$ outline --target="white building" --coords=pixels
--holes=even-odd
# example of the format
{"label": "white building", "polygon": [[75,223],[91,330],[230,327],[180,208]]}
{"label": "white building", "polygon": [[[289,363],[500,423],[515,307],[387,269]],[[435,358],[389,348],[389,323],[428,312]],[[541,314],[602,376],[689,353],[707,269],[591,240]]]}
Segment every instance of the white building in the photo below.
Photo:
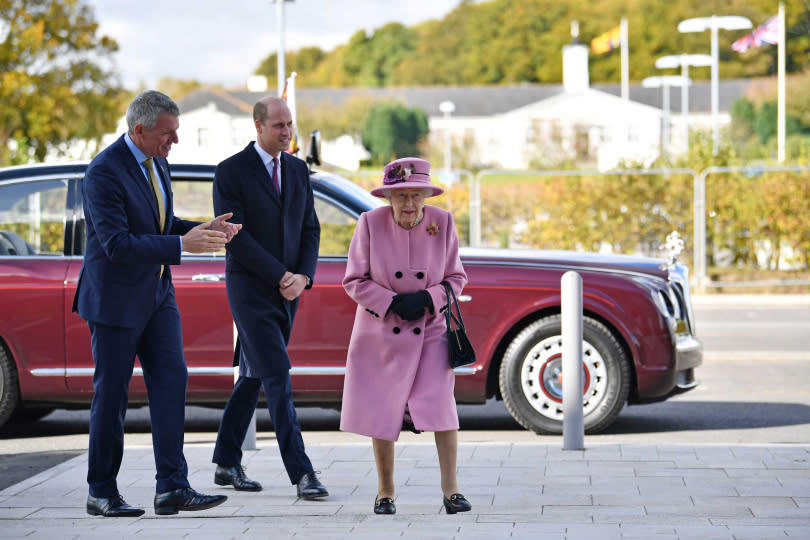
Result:
{"label": "white building", "polygon": [[[547,85],[529,84],[499,86],[382,88],[297,89],[296,100],[298,110],[325,103],[339,105],[360,94],[374,100],[397,100],[407,106],[421,108],[428,117],[431,145],[444,148],[447,132],[454,148],[462,150],[468,161],[478,167],[524,169],[572,162],[604,169],[613,168],[623,161],[646,164],[658,157],[662,148],[662,89],[631,85],[628,100],[620,98],[620,84],[588,85],[587,46],[574,43],[563,50],[564,84]],[[180,143],[172,151],[172,162],[216,163],[242,149],[256,135],[252,120],[252,105],[268,92],[201,89],[178,101],[182,113],[179,133]],[[323,141],[323,161],[348,169],[354,169],[368,156],[356,136],[344,136],[334,141]],[[689,87],[689,129],[711,132],[710,85],[709,81],[695,83]],[[766,84],[762,79],[720,81],[720,126],[729,125],[731,104],[751,87]],[[670,88],[670,138],[667,153],[676,154],[684,151],[683,118],[680,109],[681,87]],[[454,113],[443,116],[438,105],[445,101],[454,103]],[[300,144],[306,149],[308,134],[299,134]]]}

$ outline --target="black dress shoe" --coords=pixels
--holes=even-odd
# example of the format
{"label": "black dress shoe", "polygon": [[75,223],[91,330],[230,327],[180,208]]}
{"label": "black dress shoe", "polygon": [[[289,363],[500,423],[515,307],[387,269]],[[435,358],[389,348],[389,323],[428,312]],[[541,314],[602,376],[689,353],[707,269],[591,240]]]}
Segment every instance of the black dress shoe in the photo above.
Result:
{"label": "black dress shoe", "polygon": [[298,497],[307,500],[312,500],[328,496],[328,491],[321,483],[317,477],[316,473],[314,471],[303,475],[297,484],[297,491]]}
{"label": "black dress shoe", "polygon": [[467,499],[460,493],[456,493],[451,495],[449,499],[443,496],[443,504],[447,514],[454,514],[460,512],[466,512],[471,510],[471,505]]}
{"label": "black dress shoe", "polygon": [[396,514],[396,509],[393,498],[384,497],[375,499],[374,510],[374,514]]}
{"label": "black dress shoe", "polygon": [[235,490],[244,491],[261,491],[262,487],[260,483],[246,477],[244,469],[241,465],[231,466],[222,466],[218,465],[215,472],[214,479],[215,484],[221,486],[232,485]]}
{"label": "black dress shoe", "polygon": [[195,511],[208,509],[216,506],[227,500],[227,496],[221,495],[208,495],[200,494],[190,487],[186,487],[163,493],[159,493],[155,495],[154,503],[155,513],[159,515],[171,515],[176,514],[180,511]]}
{"label": "black dress shoe", "polygon": [[146,513],[143,509],[131,506],[125,502],[123,498],[119,495],[107,498],[99,498],[89,495],[87,500],[86,507],[87,513],[94,516],[115,517],[137,517]]}
{"label": "black dress shoe", "polygon": [[404,419],[402,425],[402,431],[406,430],[411,432],[415,434],[421,434],[423,430],[419,430],[415,428],[414,424],[410,420],[406,419]]}

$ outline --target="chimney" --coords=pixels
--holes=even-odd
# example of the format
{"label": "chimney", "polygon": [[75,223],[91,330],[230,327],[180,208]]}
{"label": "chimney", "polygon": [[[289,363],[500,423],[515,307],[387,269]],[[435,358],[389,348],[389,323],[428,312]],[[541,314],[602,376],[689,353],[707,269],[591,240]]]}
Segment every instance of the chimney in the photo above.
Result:
{"label": "chimney", "polygon": [[578,21],[574,20],[571,24],[572,43],[563,47],[563,85],[565,93],[581,93],[588,89],[589,85],[588,56],[588,47],[578,42]]}

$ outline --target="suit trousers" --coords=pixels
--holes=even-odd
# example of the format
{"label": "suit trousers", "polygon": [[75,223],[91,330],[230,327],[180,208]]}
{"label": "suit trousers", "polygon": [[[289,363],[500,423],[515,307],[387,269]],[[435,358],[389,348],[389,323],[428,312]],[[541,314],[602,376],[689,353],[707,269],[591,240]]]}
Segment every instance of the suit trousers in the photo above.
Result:
{"label": "suit trousers", "polygon": [[260,389],[263,387],[267,403],[283,462],[291,483],[296,484],[303,475],[313,471],[312,464],[306,453],[293,401],[290,374],[288,372],[277,376],[257,378],[241,376],[237,379],[231,396],[224,410],[218,433],[212,461],[220,466],[234,466],[242,464],[242,446],[251,420],[258,403]]}
{"label": "suit trousers", "polygon": [[160,493],[189,486],[187,465],[183,452],[185,401],[188,375],[183,350],[180,318],[171,281],[161,278],[156,297],[156,308],[143,328],[114,327],[88,321],[95,367],[93,381],[95,393],[91,404],[87,479],[90,493],[93,497],[111,497],[118,494],[117,477],[122,461],[124,446],[124,420],[128,405],[128,390],[133,371],[135,355],[139,357],[148,396],[154,455],[156,467],[156,492]]}

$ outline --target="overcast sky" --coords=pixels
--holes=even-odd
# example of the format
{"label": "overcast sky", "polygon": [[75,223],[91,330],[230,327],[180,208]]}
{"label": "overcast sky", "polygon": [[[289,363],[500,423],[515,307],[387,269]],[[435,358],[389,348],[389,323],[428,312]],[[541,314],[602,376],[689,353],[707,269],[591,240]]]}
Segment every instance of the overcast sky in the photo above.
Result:
{"label": "overcast sky", "polygon": [[[101,33],[114,38],[120,44],[115,63],[125,86],[133,89],[141,82],[152,86],[162,77],[199,80],[203,82],[231,86],[243,86],[263,58],[278,49],[278,8],[273,0],[86,0],[94,9]],[[459,0],[296,0],[284,3],[285,49],[294,50],[306,46],[318,46],[327,51],[345,42],[358,30],[373,30],[391,22],[399,22],[408,26],[430,19],[440,19],[458,5]]]}

